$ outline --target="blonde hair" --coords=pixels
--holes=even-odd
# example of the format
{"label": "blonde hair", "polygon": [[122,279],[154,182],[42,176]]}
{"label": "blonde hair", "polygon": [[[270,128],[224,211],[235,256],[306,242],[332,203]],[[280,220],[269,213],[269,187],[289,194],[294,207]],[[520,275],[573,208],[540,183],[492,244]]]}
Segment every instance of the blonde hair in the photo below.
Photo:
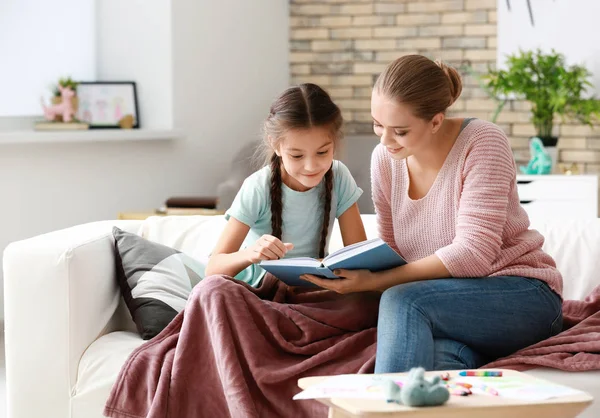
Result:
{"label": "blonde hair", "polygon": [[423,55],[407,55],[399,58],[389,64],[379,76],[373,89],[378,93],[396,101],[410,106],[416,116],[428,121],[440,112],[444,113],[458,98],[462,91],[462,83],[461,78],[457,70],[438,60],[433,61]]}
{"label": "blonde hair", "polygon": [[[339,108],[322,88],[314,84],[308,83],[286,89],[271,105],[269,114],[264,123],[262,152],[271,168],[271,183],[270,187],[272,219],[271,217],[272,236],[282,239],[282,216],[283,206],[281,189],[282,183],[281,170],[282,160],[274,151],[285,137],[286,132],[296,129],[306,129],[314,127],[327,127],[336,146],[343,135],[342,131],[343,119]],[[330,217],[333,183],[333,172],[331,166],[325,175],[324,206],[324,215],[318,252],[320,258],[324,257]]]}

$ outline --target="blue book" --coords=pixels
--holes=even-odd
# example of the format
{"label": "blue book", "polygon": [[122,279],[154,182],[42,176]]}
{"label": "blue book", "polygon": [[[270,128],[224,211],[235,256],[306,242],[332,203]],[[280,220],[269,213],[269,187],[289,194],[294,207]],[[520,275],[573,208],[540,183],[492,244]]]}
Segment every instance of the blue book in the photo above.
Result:
{"label": "blue book", "polygon": [[263,261],[259,265],[267,271],[290,286],[302,286],[309,287],[315,285],[300,278],[302,274],[310,274],[332,279],[340,278],[332,273],[336,269],[366,269],[374,272],[386,270],[406,264],[405,260],[380,238],[376,238],[353,244],[332,253],[320,261],[313,258],[303,257]]}

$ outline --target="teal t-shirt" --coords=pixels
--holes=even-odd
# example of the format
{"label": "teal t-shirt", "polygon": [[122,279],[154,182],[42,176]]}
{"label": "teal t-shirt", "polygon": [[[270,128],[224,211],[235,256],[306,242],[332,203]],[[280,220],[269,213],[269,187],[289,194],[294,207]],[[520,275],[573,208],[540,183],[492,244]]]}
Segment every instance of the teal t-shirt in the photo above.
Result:
{"label": "teal t-shirt", "polygon": [[[318,257],[321,228],[324,216],[324,179],[319,185],[305,192],[294,191],[282,183],[282,200],[283,204],[282,219],[282,241],[293,243],[295,247],[286,254],[285,258],[294,257]],[[271,168],[267,166],[253,174],[246,179],[231,206],[224,215],[226,219],[234,218],[250,227],[249,233],[243,243],[242,248],[246,248],[254,243],[264,234],[272,234],[271,223],[271,211],[270,188]],[[334,160],[333,165],[334,186],[332,192],[331,210],[328,239],[328,243],[335,218],[338,218],[359,199],[363,192],[357,185],[349,170],[342,162]],[[236,275],[236,279],[242,280],[255,287],[259,284],[265,273],[262,268],[255,264],[250,266]]]}

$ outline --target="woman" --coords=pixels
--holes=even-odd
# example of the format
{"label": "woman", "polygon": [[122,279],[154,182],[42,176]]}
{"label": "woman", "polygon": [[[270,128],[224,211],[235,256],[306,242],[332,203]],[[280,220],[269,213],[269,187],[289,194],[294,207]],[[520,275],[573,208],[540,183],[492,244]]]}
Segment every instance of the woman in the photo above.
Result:
{"label": "woman", "polygon": [[562,278],[552,258],[542,251],[543,237],[536,230],[530,230],[528,216],[520,205],[516,185],[516,167],[509,143],[503,131],[492,123],[476,119],[446,118],[446,110],[460,95],[462,88],[460,77],[455,69],[417,54],[399,58],[389,65],[379,77],[373,89],[371,108],[375,132],[381,139],[372,156],[371,168],[373,196],[380,236],[409,262],[404,266],[378,273],[362,270],[338,272],[343,279],[332,281],[310,276],[304,278],[320,286],[342,293],[376,290],[383,291],[379,310],[376,373],[401,372],[419,365],[429,370],[475,368],[558,333],[562,326],[561,296]]}

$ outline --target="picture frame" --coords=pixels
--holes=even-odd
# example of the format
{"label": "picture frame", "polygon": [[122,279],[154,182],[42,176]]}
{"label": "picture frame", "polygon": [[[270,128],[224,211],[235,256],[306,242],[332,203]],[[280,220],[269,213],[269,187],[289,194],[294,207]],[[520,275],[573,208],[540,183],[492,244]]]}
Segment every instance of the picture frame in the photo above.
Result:
{"label": "picture frame", "polygon": [[133,123],[132,128],[136,129],[140,127],[138,104],[137,98],[136,83],[131,81],[100,81],[88,82],[78,82],[77,89],[78,104],[76,117],[79,121],[89,124],[89,129],[108,129],[121,128],[119,123],[122,118],[129,114],[133,116]]}

